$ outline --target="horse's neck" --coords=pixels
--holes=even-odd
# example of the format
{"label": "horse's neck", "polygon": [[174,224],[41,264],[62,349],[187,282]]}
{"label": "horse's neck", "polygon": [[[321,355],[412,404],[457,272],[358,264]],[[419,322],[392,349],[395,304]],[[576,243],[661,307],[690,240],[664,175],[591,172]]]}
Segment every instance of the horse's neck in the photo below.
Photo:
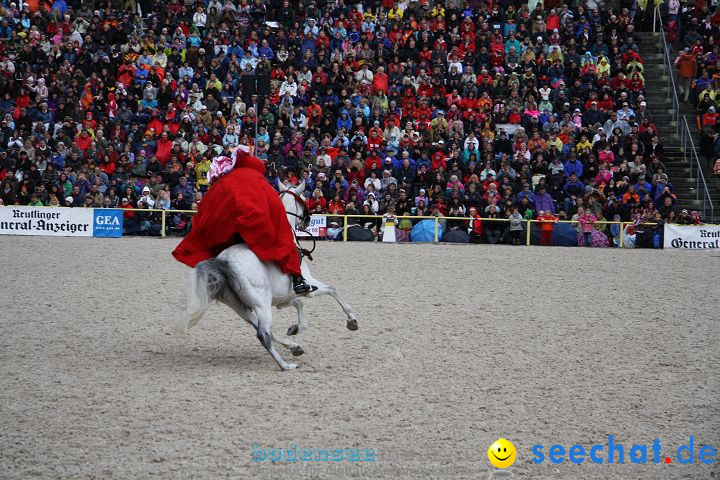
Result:
{"label": "horse's neck", "polygon": [[293,215],[296,215],[302,218],[304,211],[303,207],[299,203],[294,196],[289,194],[285,194],[282,201],[287,215],[286,216],[289,223],[291,227],[295,228],[299,218]]}

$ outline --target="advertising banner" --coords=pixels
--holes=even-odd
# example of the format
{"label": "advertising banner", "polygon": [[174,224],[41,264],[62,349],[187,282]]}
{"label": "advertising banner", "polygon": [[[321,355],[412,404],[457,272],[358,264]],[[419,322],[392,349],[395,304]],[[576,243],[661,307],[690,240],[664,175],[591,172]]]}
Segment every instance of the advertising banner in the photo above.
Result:
{"label": "advertising banner", "polygon": [[[310,221],[309,225],[306,230],[314,237],[318,238],[326,236],[327,217],[323,215],[311,215]],[[307,233],[295,230],[298,237],[310,237]]]}
{"label": "advertising banner", "polygon": [[70,236],[93,237],[94,225],[93,215],[94,209],[77,208],[27,207],[6,206],[0,208],[0,235],[29,235]]}
{"label": "advertising banner", "polygon": [[664,249],[709,250],[720,250],[720,225],[683,225],[665,224],[664,229]]}
{"label": "advertising banner", "polygon": [[120,209],[94,209],[93,220],[93,237],[117,238],[121,237],[123,232],[123,211]]}

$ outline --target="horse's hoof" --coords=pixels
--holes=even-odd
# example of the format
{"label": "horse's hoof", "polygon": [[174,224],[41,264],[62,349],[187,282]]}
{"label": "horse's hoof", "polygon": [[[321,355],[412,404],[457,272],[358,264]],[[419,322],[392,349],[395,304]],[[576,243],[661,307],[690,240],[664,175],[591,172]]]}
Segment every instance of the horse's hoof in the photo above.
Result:
{"label": "horse's hoof", "polygon": [[285,371],[296,369],[298,368],[298,365],[293,363],[289,363],[284,370]]}
{"label": "horse's hoof", "polygon": [[299,330],[298,325],[291,325],[288,330],[286,335],[293,336],[297,334]]}
{"label": "horse's hoof", "polygon": [[298,346],[290,350],[293,356],[299,356],[305,353],[302,347],[300,346]]}
{"label": "horse's hoof", "polygon": [[351,319],[347,321],[347,328],[352,331],[354,331],[358,330],[358,326],[357,321],[356,319]]}

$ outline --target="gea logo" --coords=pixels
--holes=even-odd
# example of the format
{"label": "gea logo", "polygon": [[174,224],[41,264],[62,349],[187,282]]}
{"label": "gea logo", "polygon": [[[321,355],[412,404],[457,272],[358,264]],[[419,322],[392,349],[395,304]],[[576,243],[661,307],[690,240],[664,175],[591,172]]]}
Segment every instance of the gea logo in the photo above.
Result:
{"label": "gea logo", "polygon": [[117,216],[99,215],[97,216],[96,216],[95,220],[98,225],[118,225],[119,227],[119,220]]}

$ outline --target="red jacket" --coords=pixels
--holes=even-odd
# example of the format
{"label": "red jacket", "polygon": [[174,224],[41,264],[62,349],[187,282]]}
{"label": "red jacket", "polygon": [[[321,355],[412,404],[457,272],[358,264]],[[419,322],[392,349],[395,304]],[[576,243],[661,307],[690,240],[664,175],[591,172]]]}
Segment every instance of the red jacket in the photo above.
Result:
{"label": "red jacket", "polygon": [[312,197],[306,201],[306,207],[310,213],[314,212],[317,206],[320,205],[322,212],[325,212],[327,207],[327,201],[323,196],[318,199]]}
{"label": "red jacket", "polygon": [[180,243],[172,254],[179,261],[193,268],[200,262],[216,256],[226,248],[236,243],[241,239],[261,261],[275,261],[282,271],[289,274],[300,274],[300,261],[295,244],[294,236],[278,193],[265,179],[265,164],[248,153],[240,151],[233,170],[216,180],[204,196],[192,221],[192,230]]}
{"label": "red jacket", "polygon": [[[123,215],[124,219],[129,219],[127,220],[134,219],[135,217],[135,212],[131,211],[134,207],[129,203],[126,205],[122,206],[122,208],[127,209],[125,210],[123,211]],[[131,210],[126,210],[130,208]]]}
{"label": "red jacket", "polygon": [[386,94],[388,93],[388,78],[387,74],[383,73],[375,73],[373,80],[373,89],[375,92],[382,91]]}
{"label": "red jacket", "polygon": [[483,228],[481,219],[480,215],[475,214],[472,218],[468,223],[468,227],[470,228],[472,233],[478,236],[482,236],[483,232]]}
{"label": "red jacket", "polygon": [[716,122],[718,117],[718,113],[713,113],[707,112],[709,113],[704,114],[702,118],[702,122],[703,126],[708,125],[715,125]]}
{"label": "red jacket", "polygon": [[171,158],[171,154],[173,143],[170,139],[164,139],[160,138],[157,142],[157,149],[155,155],[160,164],[164,167]]}
{"label": "red jacket", "polygon": [[349,170],[351,169],[346,169],[345,174],[346,172],[346,179],[349,185],[353,180],[357,180],[359,185],[363,185],[365,180],[365,172],[362,168],[356,171]]}
{"label": "red jacket", "polygon": [[445,170],[447,170],[447,166],[446,157],[442,151],[438,150],[432,155],[431,162],[431,168],[433,171],[438,170],[441,166]]}
{"label": "red jacket", "polygon": [[537,220],[540,221],[540,225],[541,231],[548,231],[552,232],[554,228],[554,224],[558,218],[551,214],[545,214],[537,217]]}
{"label": "red jacket", "polygon": [[93,140],[91,136],[84,137],[80,134],[81,135],[76,136],[75,141],[77,147],[84,152],[88,149],[89,149]]}

